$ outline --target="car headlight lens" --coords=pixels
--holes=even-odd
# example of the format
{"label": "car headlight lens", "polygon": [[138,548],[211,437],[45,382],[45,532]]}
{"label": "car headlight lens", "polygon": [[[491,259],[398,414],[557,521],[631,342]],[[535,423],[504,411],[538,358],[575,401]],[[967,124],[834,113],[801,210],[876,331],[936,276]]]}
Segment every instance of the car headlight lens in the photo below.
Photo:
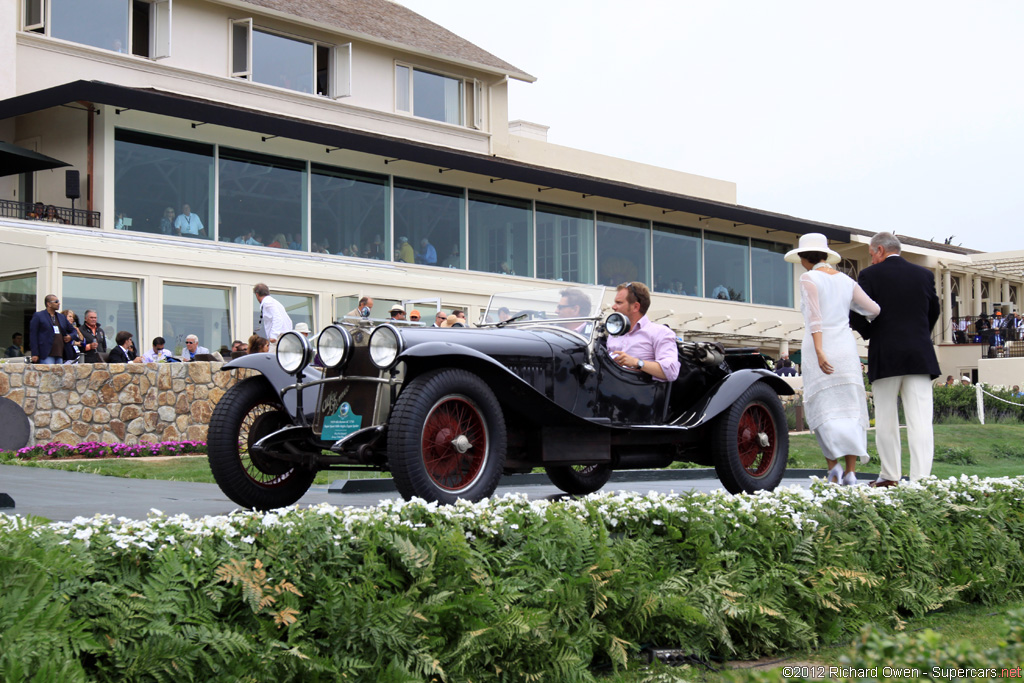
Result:
{"label": "car headlight lens", "polygon": [[297,332],[291,331],[285,333],[278,339],[276,353],[277,362],[284,371],[290,374],[297,374],[308,364],[310,347],[305,337]]}
{"label": "car headlight lens", "polygon": [[630,324],[628,318],[620,312],[614,312],[605,319],[605,328],[610,336],[619,336],[627,332],[630,328]]}
{"label": "car headlight lens", "polygon": [[390,325],[381,325],[374,330],[369,341],[369,349],[371,361],[380,369],[389,369],[394,366],[402,349],[402,339],[399,331]]}
{"label": "car headlight lens", "polygon": [[349,352],[352,347],[352,338],[348,331],[342,327],[335,325],[330,325],[323,330],[317,340],[317,353],[322,363],[329,368],[339,367],[347,361]]}

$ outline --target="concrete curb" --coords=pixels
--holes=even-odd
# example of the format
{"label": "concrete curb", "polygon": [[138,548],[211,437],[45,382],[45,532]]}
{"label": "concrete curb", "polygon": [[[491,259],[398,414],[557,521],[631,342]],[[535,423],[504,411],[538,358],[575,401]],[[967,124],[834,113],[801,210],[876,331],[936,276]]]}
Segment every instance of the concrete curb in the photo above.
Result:
{"label": "concrete curb", "polygon": [[[634,470],[617,471],[612,473],[610,482],[621,482],[717,480],[714,468],[691,468],[686,469]],[[328,493],[373,493],[394,492],[396,488],[392,478],[337,480],[329,484]],[[518,487],[552,485],[546,474],[538,473],[503,475],[498,486]],[[826,473],[824,469],[786,469],[786,477],[806,477],[817,476],[823,478]],[[857,473],[858,480],[871,481],[877,479],[877,474],[869,473]]]}

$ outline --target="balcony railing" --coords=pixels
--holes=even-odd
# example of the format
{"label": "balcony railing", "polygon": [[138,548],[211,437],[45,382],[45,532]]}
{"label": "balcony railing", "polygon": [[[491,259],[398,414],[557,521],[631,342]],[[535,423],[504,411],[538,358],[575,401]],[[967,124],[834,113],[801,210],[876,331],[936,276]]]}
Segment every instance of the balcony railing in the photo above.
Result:
{"label": "balcony railing", "polygon": [[36,220],[43,222],[99,228],[101,216],[100,212],[38,203],[29,203],[10,200],[0,199],[0,217],[30,220]]}

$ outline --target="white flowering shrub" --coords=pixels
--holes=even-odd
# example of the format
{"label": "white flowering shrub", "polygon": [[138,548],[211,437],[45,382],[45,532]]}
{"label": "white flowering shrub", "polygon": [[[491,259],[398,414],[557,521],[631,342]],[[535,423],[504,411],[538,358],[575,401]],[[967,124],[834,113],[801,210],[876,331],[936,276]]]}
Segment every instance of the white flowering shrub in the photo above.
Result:
{"label": "white flowering shrub", "polygon": [[1020,598],[1024,580],[1024,478],[982,479],[964,477],[879,489],[814,484],[810,491],[793,488],[753,496],[697,493],[678,495],[614,493],[557,502],[530,500],[520,494],[450,506],[391,500],[373,508],[319,506],[198,518],[153,512],[146,521],[100,516],[51,525],[0,514],[0,679],[29,680],[37,671],[59,680],[338,680],[342,672],[346,680],[593,680],[593,665],[633,666],[630,655],[646,645],[741,658],[848,639],[869,622],[899,626],[904,619],[955,601],[994,602]]}

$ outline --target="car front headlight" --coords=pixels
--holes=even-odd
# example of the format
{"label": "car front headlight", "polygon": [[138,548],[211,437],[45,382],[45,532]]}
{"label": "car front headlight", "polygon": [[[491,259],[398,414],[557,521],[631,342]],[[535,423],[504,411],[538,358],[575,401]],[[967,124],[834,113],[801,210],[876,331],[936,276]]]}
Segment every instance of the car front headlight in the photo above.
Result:
{"label": "car front headlight", "polygon": [[604,325],[606,330],[610,336],[619,336],[629,331],[630,325],[628,318],[620,312],[612,312],[606,319]]}
{"label": "car front headlight", "polygon": [[371,361],[380,369],[389,369],[394,366],[402,349],[402,338],[397,329],[390,325],[385,324],[376,328],[371,335],[369,342],[369,349]]}
{"label": "car front headlight", "polygon": [[304,335],[294,331],[290,331],[281,335],[277,343],[276,356],[279,366],[286,372],[290,374],[297,374],[308,365],[310,358],[310,347]]}
{"label": "car front headlight", "polygon": [[328,368],[335,368],[343,365],[347,362],[353,343],[350,333],[343,327],[336,325],[330,325],[321,332],[317,340],[316,348],[321,362]]}

